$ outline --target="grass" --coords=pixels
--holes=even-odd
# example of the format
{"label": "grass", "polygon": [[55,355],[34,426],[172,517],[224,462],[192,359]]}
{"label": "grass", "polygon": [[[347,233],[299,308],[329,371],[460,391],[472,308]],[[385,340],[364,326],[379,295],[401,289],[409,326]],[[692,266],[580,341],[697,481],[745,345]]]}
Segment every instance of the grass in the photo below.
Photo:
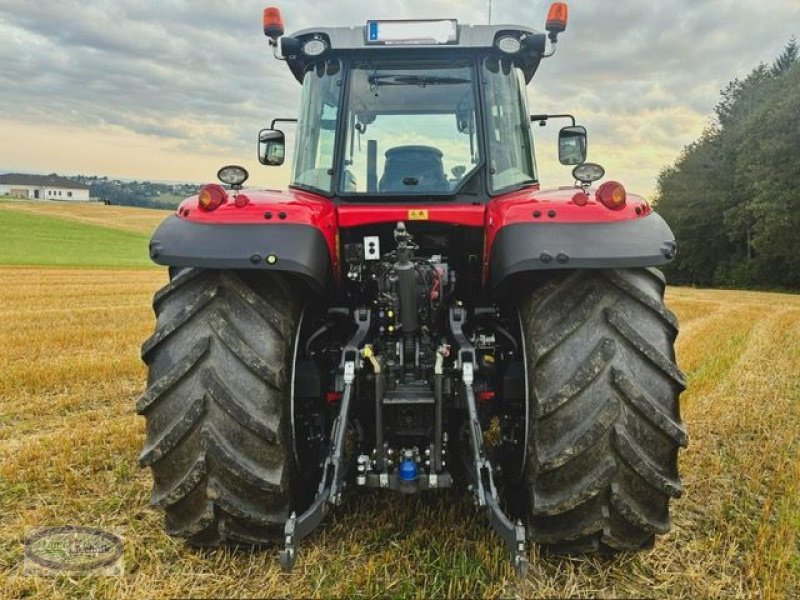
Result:
{"label": "grass", "polygon": [[167,217],[174,212],[170,210],[157,210],[133,207],[115,206],[110,206],[94,203],[14,200],[0,197],[0,210],[7,209],[24,212],[30,214],[52,217],[114,229],[149,235]]}
{"label": "grass", "polygon": [[[15,204],[2,203],[0,207],[0,238],[3,242],[0,251],[0,265],[40,265],[88,267],[144,268],[153,266],[149,258],[148,249],[149,235],[144,232],[121,228],[101,226],[70,217],[64,218],[65,208],[53,209],[52,214],[61,214],[61,218],[47,214],[40,214],[44,209],[35,210],[26,208],[19,209]],[[102,209],[98,206],[86,207],[94,212]]]}
{"label": "grass", "polygon": [[[800,596],[800,458],[800,297],[765,293],[671,289],[667,300],[682,322],[677,354],[691,384],[681,406],[692,439],[680,462],[687,493],[672,505],[673,528],[650,552],[613,559],[550,557],[531,549],[531,571],[526,582],[515,581],[503,546],[467,498],[446,495],[428,504],[417,498],[382,495],[351,496],[321,532],[305,542],[294,574],[281,574],[274,549],[194,551],[163,534],[161,515],[148,507],[150,476],[136,465],[145,426],[132,407],[145,382],[145,370],[138,357],[139,344],[152,332],[151,295],[166,280],[163,271],[0,268],[0,588],[2,597],[103,598],[378,596],[540,597],[781,598]],[[32,578],[21,575],[22,539],[29,528],[56,524],[92,525],[119,531],[126,538],[126,576],[119,578]]]}

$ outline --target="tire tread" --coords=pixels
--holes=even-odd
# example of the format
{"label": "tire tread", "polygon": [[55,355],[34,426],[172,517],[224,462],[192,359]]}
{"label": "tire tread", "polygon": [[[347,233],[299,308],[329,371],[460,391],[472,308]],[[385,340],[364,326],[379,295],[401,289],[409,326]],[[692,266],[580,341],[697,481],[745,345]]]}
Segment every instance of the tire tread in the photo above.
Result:
{"label": "tire tread", "polygon": [[192,545],[214,545],[222,543],[262,544],[280,540],[289,509],[293,463],[289,433],[282,424],[288,421],[287,375],[298,305],[291,284],[278,274],[270,274],[254,283],[233,272],[183,269],[153,297],[153,305],[158,322],[155,333],[142,345],[142,358],[150,368],[147,388],[136,403],[136,411],[147,420],[147,437],[139,462],[153,471],[152,504],[165,511],[167,533],[184,538]]}
{"label": "tire tread", "polygon": [[556,552],[585,551],[615,552],[639,549],[651,543],[654,535],[669,531],[669,500],[680,496],[683,489],[677,474],[677,453],[689,440],[679,414],[678,399],[687,382],[674,360],[674,343],[679,323],[663,302],[665,279],[656,269],[579,271],[557,276],[542,286],[529,292],[520,305],[526,345],[533,352],[527,357],[531,408],[527,480],[530,499],[529,532],[532,538]]}

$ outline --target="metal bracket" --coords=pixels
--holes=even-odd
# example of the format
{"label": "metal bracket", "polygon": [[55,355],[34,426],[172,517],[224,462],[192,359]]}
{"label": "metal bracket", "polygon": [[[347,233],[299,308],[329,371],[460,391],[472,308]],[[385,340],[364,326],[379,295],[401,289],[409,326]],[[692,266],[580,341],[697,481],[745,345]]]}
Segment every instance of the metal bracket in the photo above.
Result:
{"label": "metal bracket", "polygon": [[472,386],[474,382],[474,366],[470,363],[464,363],[462,366],[462,380],[464,384],[468,386]]}
{"label": "metal bracket", "polygon": [[465,361],[472,363],[473,367],[477,369],[477,362],[474,348],[469,341],[463,331],[463,326],[467,319],[467,311],[462,307],[454,307],[450,309],[449,320],[449,327],[457,348],[455,364],[459,370]]}
{"label": "metal bracket", "polygon": [[[483,432],[479,421],[473,385],[475,372],[477,368],[474,358],[476,352],[464,334],[462,328],[465,321],[465,311],[461,308],[452,308],[449,321],[453,336],[457,343],[468,422],[473,458],[473,490],[477,505],[487,507],[491,526],[504,541],[511,552],[516,572],[521,577],[527,573],[528,565],[526,547],[526,533],[523,524],[519,521],[513,523],[504,513],[498,502],[498,495],[493,479],[492,465],[486,455],[483,442]],[[472,361],[465,360],[471,356]]]}
{"label": "metal bracket", "polygon": [[344,365],[344,379],[345,385],[351,385],[355,380],[355,361],[351,360],[347,360]]}
{"label": "metal bracket", "polygon": [[333,506],[341,504],[341,491],[343,487],[344,470],[343,466],[344,444],[355,382],[356,369],[360,366],[361,360],[359,348],[366,338],[371,324],[371,313],[369,309],[360,308],[355,311],[354,317],[357,327],[356,332],[343,349],[341,365],[345,384],[339,413],[332,426],[330,450],[323,466],[323,473],[315,500],[307,510],[298,517],[293,511],[285,525],[285,548],[279,552],[279,560],[282,568],[286,571],[290,571],[296,562],[297,554],[296,544],[309,535],[318,527]]}

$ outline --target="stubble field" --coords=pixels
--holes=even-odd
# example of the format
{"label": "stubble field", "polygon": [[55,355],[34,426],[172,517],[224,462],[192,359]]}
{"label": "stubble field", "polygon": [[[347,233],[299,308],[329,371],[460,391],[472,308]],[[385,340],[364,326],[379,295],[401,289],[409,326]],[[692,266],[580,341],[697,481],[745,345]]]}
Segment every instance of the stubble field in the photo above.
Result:
{"label": "stubble field", "polygon": [[[533,547],[528,579],[518,583],[509,566],[505,549],[467,498],[445,495],[431,503],[380,494],[349,498],[323,531],[305,543],[294,574],[281,573],[274,549],[194,551],[163,534],[161,516],[149,507],[149,474],[136,464],[145,425],[132,408],[147,375],[138,355],[139,345],[152,331],[151,295],[167,278],[160,270],[0,267],[0,597],[95,598],[410,596],[639,597],[800,597],[800,296],[748,292],[669,289],[668,304],[681,320],[677,357],[690,382],[681,407],[692,439],[680,459],[686,494],[672,505],[673,528],[650,552],[614,559],[544,557]],[[22,541],[28,528],[64,524],[95,526],[116,531],[125,536],[125,576],[109,578],[85,577],[32,578],[22,575]]]}

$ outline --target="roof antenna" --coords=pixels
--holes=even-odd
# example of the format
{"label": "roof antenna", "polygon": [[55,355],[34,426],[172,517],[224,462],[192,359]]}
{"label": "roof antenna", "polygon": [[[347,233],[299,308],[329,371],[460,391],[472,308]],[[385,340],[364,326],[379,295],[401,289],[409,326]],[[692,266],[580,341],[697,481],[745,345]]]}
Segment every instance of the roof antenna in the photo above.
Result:
{"label": "roof antenna", "polygon": [[492,23],[492,7],[493,1],[491,0],[489,0],[489,9],[488,24],[491,25]]}

